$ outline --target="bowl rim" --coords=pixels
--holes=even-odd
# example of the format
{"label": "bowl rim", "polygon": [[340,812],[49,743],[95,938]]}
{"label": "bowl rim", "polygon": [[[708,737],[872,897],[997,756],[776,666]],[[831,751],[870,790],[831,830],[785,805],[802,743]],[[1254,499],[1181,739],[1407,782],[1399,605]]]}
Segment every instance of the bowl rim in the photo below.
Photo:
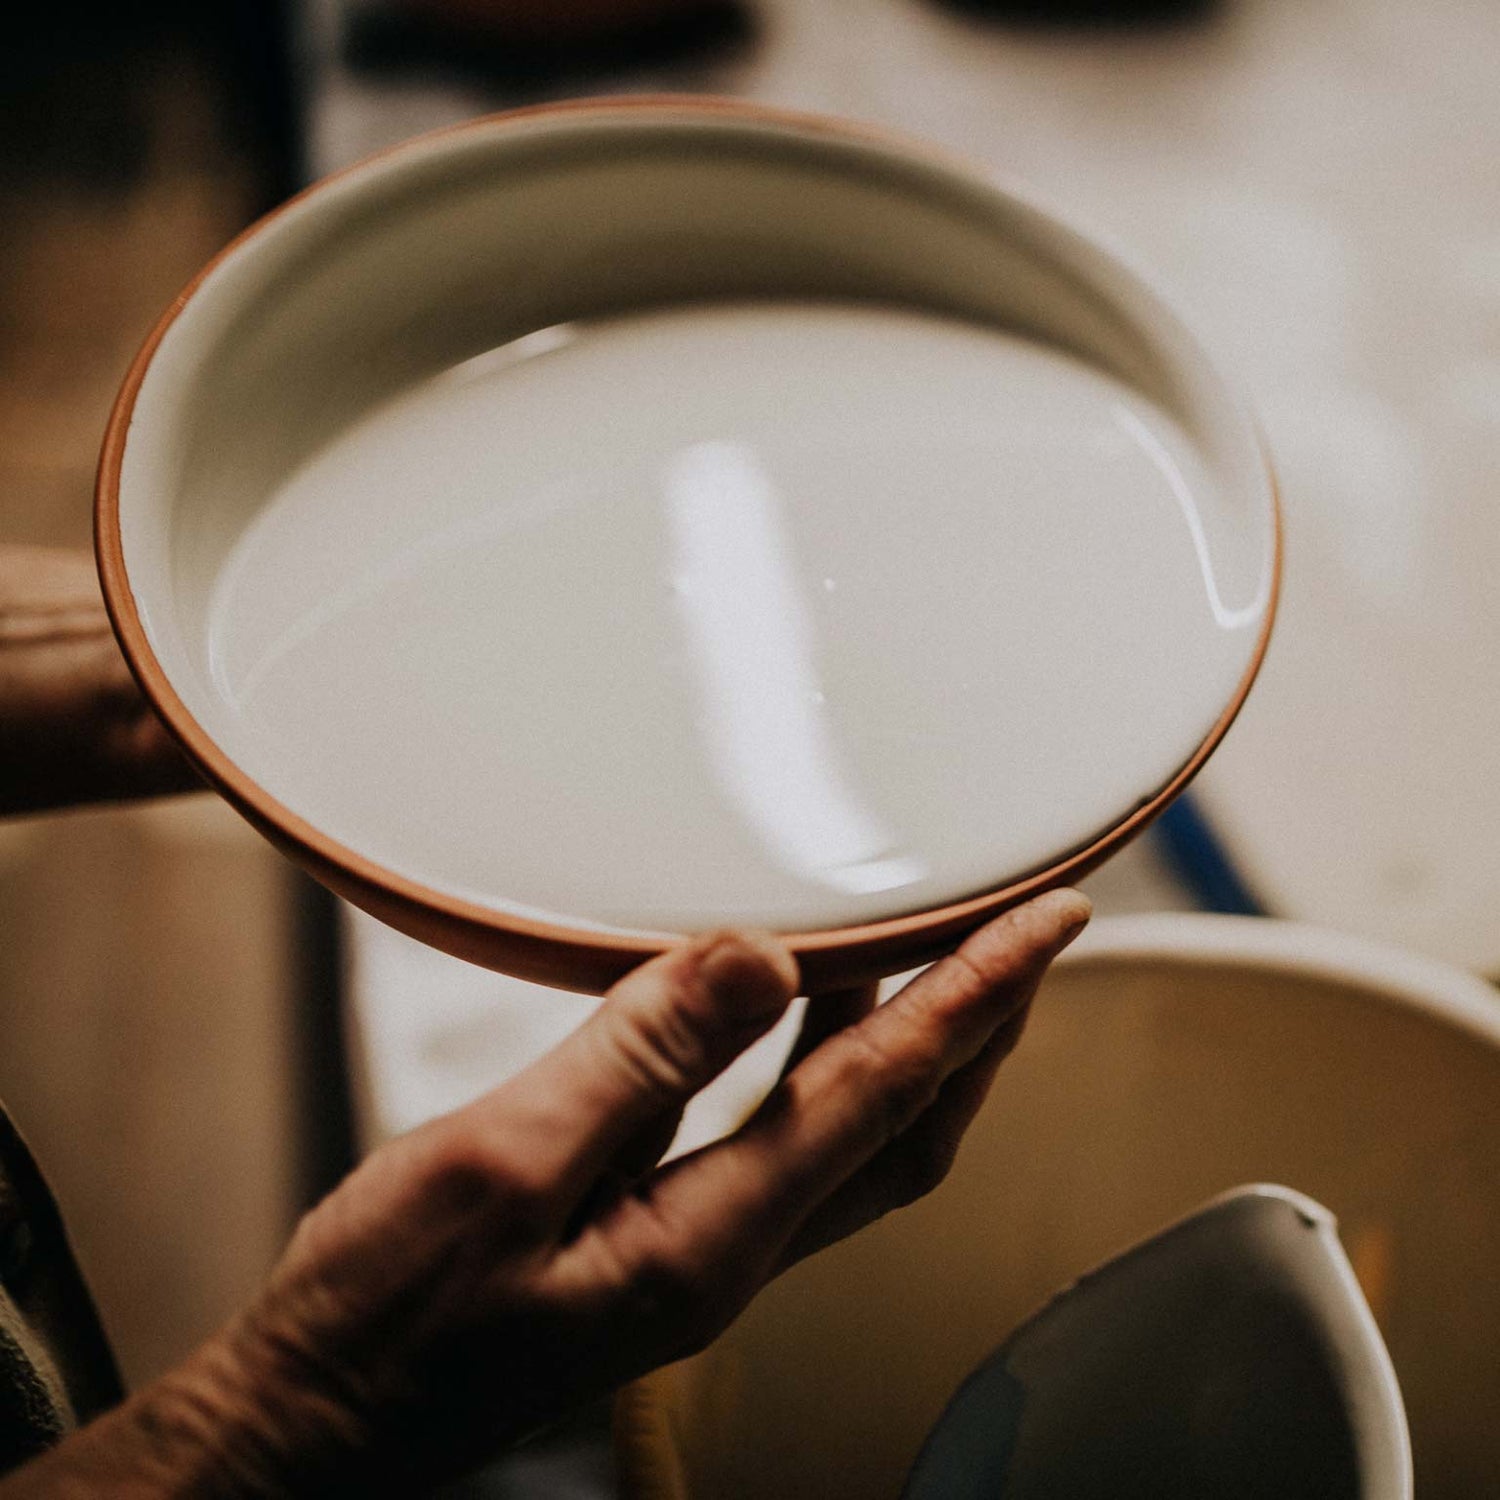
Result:
{"label": "bowl rim", "polygon": [[[352,176],[448,138],[550,118],[585,115],[725,120],[873,147],[1014,201],[1055,229],[1092,247],[1180,328],[1187,328],[1170,301],[1115,248],[1095,233],[1081,234],[1062,216],[981,163],[883,126],[716,96],[672,93],[557,101],[478,116],[395,143],[314,182],[251,224],[208,261],[165,310],[130,364],[110,413],[99,458],[94,505],[95,553],[105,604],[127,663],[149,702],[198,771],[259,831],[334,891],[381,919],[453,954],[556,987],[599,993],[633,967],[683,941],[686,934],[637,932],[579,925],[477,903],[402,875],[331,837],[281,803],[237,764],[203,728],[174,689],[149,640],[125,564],[119,506],[122,466],[137,399],[160,343],[203,283],[224,263],[294,207]],[[1088,842],[1033,872],[957,902],[845,927],[777,934],[798,961],[806,990],[819,991],[877,978],[938,956],[983,922],[1032,896],[1082,878],[1142,832],[1192,781],[1236,719],[1264,662],[1282,590],[1284,527],[1279,487],[1259,428],[1229,390],[1255,442],[1270,508],[1271,554],[1263,619],[1249,659],[1226,706],[1181,768],[1161,787]]]}
{"label": "bowl rim", "polygon": [[1098,916],[1056,962],[1055,972],[1085,977],[1116,976],[1155,967],[1181,974],[1211,972],[1275,978],[1334,987],[1357,994],[1361,1001],[1401,1009],[1466,1035],[1500,1054],[1500,994],[1488,978],[1400,943],[1322,924],[1275,917],[1194,911],[1190,912],[1148,912]]}

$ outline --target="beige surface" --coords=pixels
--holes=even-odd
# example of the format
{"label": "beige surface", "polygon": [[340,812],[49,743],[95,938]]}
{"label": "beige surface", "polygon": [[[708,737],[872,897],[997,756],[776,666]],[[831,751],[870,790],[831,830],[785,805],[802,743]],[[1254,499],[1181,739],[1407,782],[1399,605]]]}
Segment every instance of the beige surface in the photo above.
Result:
{"label": "beige surface", "polygon": [[206,797],[170,809],[70,814],[4,828],[0,854],[0,1003],[4,1009],[0,1093],[51,1178],[128,1378],[134,1382],[163,1368],[210,1331],[256,1286],[285,1238],[290,1216],[291,1117],[287,1089],[287,874],[279,860],[222,805]]}

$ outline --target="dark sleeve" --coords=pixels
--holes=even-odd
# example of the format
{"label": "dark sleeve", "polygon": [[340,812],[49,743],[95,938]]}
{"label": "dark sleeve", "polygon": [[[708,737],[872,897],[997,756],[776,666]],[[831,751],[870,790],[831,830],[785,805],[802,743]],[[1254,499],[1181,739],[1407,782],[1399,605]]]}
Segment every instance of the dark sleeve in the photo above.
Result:
{"label": "dark sleeve", "polygon": [[88,1289],[77,1266],[57,1206],[26,1145],[0,1107],[0,1473],[54,1444],[67,1430],[117,1403],[123,1395],[119,1374]]}

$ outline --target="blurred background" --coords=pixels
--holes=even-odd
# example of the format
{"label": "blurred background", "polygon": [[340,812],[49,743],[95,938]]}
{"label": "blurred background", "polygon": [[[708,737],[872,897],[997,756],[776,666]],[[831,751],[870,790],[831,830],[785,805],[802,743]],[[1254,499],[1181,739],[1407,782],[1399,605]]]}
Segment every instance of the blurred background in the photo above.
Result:
{"label": "blurred background", "polygon": [[[872,120],[935,140],[1029,183],[1067,217],[1117,245],[1182,307],[1257,407],[1283,482],[1289,562],[1281,621],[1261,685],[1189,802],[1090,883],[1101,910],[1265,910],[1388,938],[1488,976],[1500,975],[1500,693],[1500,613],[1492,605],[1500,532],[1491,478],[1500,456],[1500,13],[1482,0],[222,0],[149,0],[126,8],[61,1],[21,8],[0,44],[0,540],[88,547],[93,466],[111,398],[136,347],[183,283],[241,228],[303,183],[417,131],[506,106],[590,92],[715,91]],[[0,823],[0,1092],[52,1176],[129,1378],[138,1382],[177,1358],[254,1289],[303,1205],[335,1178],[362,1144],[471,1097],[573,1025],[588,1005],[465,968],[334,907],[213,798]]]}
{"label": "blurred background", "polygon": [[[176,803],[0,823],[0,1094],[47,1169],[131,1382],[167,1366],[253,1289],[283,1242],[303,1188],[296,1014],[301,976],[297,887],[280,860],[214,797],[197,795]],[[103,6],[66,3],[17,8],[0,43],[0,541],[90,548],[93,472],[104,421],[124,370],[149,328],[195,269],[253,218],[286,195],[299,177],[289,63],[290,14],[260,4]]]}

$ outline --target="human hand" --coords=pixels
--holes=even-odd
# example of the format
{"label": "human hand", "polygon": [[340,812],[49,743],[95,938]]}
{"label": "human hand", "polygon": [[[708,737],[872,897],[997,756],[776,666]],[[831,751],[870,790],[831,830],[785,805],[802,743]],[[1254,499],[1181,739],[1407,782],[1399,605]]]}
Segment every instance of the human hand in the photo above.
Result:
{"label": "human hand", "polygon": [[88,555],[44,548],[0,546],[0,815],[194,789],[202,785],[138,690],[114,639]]}
{"label": "human hand", "polygon": [[808,1042],[752,1119],[726,1139],[659,1166],[685,1103],[780,1018],[797,988],[796,964],[774,939],[722,933],[675,949],[624,979],[594,1016],[553,1052],[479,1101],[380,1148],[303,1222],[260,1300],[183,1367],[59,1449],[53,1463],[86,1463],[89,1440],[97,1452],[150,1449],[153,1481],[130,1489],[117,1469],[78,1470],[140,1495],[411,1493],[469,1467],[582,1401],[706,1345],[781,1269],[936,1186],[1022,1026],[1033,993],[1051,959],[1087,921],[1087,900],[1069,891],[1050,893],[998,919],[869,1015],[870,991],[810,1013]]}

